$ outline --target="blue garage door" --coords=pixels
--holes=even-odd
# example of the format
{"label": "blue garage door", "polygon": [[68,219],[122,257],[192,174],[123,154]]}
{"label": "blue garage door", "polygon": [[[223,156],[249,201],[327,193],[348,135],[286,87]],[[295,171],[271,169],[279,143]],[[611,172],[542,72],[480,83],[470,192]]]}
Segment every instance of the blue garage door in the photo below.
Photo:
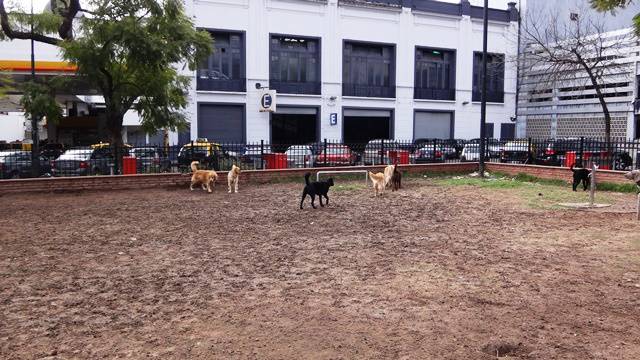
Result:
{"label": "blue garage door", "polygon": [[200,104],[198,112],[198,137],[221,143],[240,143],[244,142],[244,106],[240,105]]}

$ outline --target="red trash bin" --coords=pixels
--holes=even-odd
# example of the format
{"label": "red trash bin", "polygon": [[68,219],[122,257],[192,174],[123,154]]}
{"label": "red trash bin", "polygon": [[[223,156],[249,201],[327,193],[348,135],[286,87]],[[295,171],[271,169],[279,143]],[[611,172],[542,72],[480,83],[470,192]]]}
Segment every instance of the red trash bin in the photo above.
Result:
{"label": "red trash bin", "polygon": [[575,151],[568,151],[565,153],[565,157],[563,166],[566,167],[571,167],[575,164],[577,156],[577,152]]}
{"label": "red trash bin", "polygon": [[389,153],[389,158],[391,162],[391,164],[396,164],[405,165],[409,164],[409,151],[405,150],[390,150]]}
{"label": "red trash bin", "polygon": [[125,175],[130,175],[135,174],[137,173],[136,158],[134,157],[128,156],[122,158],[122,174]]}
{"label": "red trash bin", "polygon": [[271,153],[266,153],[268,154],[263,154],[263,159],[265,163],[265,169],[275,169],[275,154]]}
{"label": "red trash bin", "polygon": [[284,153],[275,153],[274,156],[275,165],[275,169],[286,169],[287,167],[287,155]]}

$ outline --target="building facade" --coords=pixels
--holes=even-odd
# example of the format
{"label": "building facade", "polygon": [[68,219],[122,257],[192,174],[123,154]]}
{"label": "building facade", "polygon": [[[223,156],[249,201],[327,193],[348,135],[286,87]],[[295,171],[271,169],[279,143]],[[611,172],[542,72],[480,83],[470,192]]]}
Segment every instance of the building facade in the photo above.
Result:
{"label": "building facade", "polygon": [[[184,74],[193,77],[188,114],[191,124],[189,132],[169,135],[172,144],[202,138],[220,142],[265,142],[287,144],[308,143],[325,139],[350,143],[364,143],[371,139],[390,138],[409,140],[421,138],[478,138],[480,133],[480,66],[482,59],[482,8],[464,0],[458,3],[428,0],[186,0],[186,9],[198,28],[208,30],[214,39],[214,51],[195,73],[184,70]],[[501,9],[489,9],[489,86],[487,114],[487,135],[498,138],[510,138],[515,135],[516,95],[518,15],[515,3],[508,3]],[[153,141],[158,137],[138,132],[138,117],[132,112],[125,120],[125,142]],[[99,98],[83,94],[64,106],[77,115],[79,107],[87,111],[100,108]],[[277,91],[275,112],[260,112],[260,105],[266,88]],[[25,53],[18,55],[27,61],[29,54]]]}
{"label": "building facade", "polygon": [[[594,87],[584,71],[565,80],[550,82],[544,71],[544,67],[526,66],[528,52],[536,50],[529,48],[523,52],[524,64],[522,71],[521,93],[518,108],[518,133],[519,137],[548,138],[582,137],[599,138],[605,137],[605,122],[602,108]],[[601,39],[605,41],[625,42],[616,48],[615,54],[604,54],[609,57],[615,57],[614,62],[610,62],[612,70],[606,72],[600,83],[601,89],[611,115],[611,137],[618,139],[635,139],[640,137],[640,128],[637,104],[640,46],[631,29],[621,29],[602,34]]]}

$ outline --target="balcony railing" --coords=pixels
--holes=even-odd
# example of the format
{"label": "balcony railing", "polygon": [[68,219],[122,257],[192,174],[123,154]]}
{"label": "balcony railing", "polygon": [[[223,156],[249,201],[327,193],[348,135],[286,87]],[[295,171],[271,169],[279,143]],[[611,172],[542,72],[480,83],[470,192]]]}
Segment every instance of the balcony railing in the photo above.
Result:
{"label": "balcony railing", "polygon": [[[487,94],[486,100],[487,102],[498,103],[504,103],[504,92],[494,92],[488,91]],[[472,94],[472,101],[476,102],[480,102],[482,98],[481,96],[481,92],[480,91],[476,91],[474,90]]]}
{"label": "balcony railing", "polygon": [[213,76],[211,71],[205,70],[199,70],[197,76],[197,90],[208,91],[217,91],[240,92],[246,92],[246,79],[234,79],[224,78],[227,76],[222,76],[215,74]]}
{"label": "balcony railing", "polygon": [[363,85],[342,83],[342,95],[345,96],[370,97],[387,98],[395,98],[395,87],[385,86],[379,86]]}
{"label": "balcony railing", "polygon": [[275,90],[279,93],[290,94],[306,94],[317,95],[321,94],[321,86],[320,82],[287,82],[270,80],[269,85],[270,88]]}
{"label": "balcony railing", "polygon": [[414,98],[417,99],[442,100],[455,100],[456,90],[454,89],[444,89],[422,88],[414,88]]}

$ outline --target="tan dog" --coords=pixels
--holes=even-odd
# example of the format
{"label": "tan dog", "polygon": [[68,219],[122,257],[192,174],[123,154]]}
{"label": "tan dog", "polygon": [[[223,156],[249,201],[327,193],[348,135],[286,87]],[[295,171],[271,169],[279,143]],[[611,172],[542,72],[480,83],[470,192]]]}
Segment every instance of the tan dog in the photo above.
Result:
{"label": "tan dog", "polygon": [[228,192],[230,193],[234,192],[237,193],[238,191],[238,186],[239,178],[241,171],[241,170],[238,166],[234,165],[232,165],[232,169],[228,172],[227,181],[228,179]]}
{"label": "tan dog", "polygon": [[203,190],[207,189],[208,193],[212,193],[212,187],[215,186],[215,181],[217,181],[218,177],[217,173],[212,170],[198,170],[197,166],[199,162],[194,160],[191,164],[191,169],[193,173],[191,179],[190,190],[192,191],[194,190],[193,185],[200,184]]}
{"label": "tan dog", "polygon": [[395,169],[394,165],[388,165],[384,170],[384,184],[385,188],[389,187],[390,184],[394,173],[394,169]]}
{"label": "tan dog", "polygon": [[375,196],[382,195],[384,191],[385,185],[385,174],[383,173],[376,173],[368,172],[369,177],[371,180],[373,184],[373,186],[375,190]]}

